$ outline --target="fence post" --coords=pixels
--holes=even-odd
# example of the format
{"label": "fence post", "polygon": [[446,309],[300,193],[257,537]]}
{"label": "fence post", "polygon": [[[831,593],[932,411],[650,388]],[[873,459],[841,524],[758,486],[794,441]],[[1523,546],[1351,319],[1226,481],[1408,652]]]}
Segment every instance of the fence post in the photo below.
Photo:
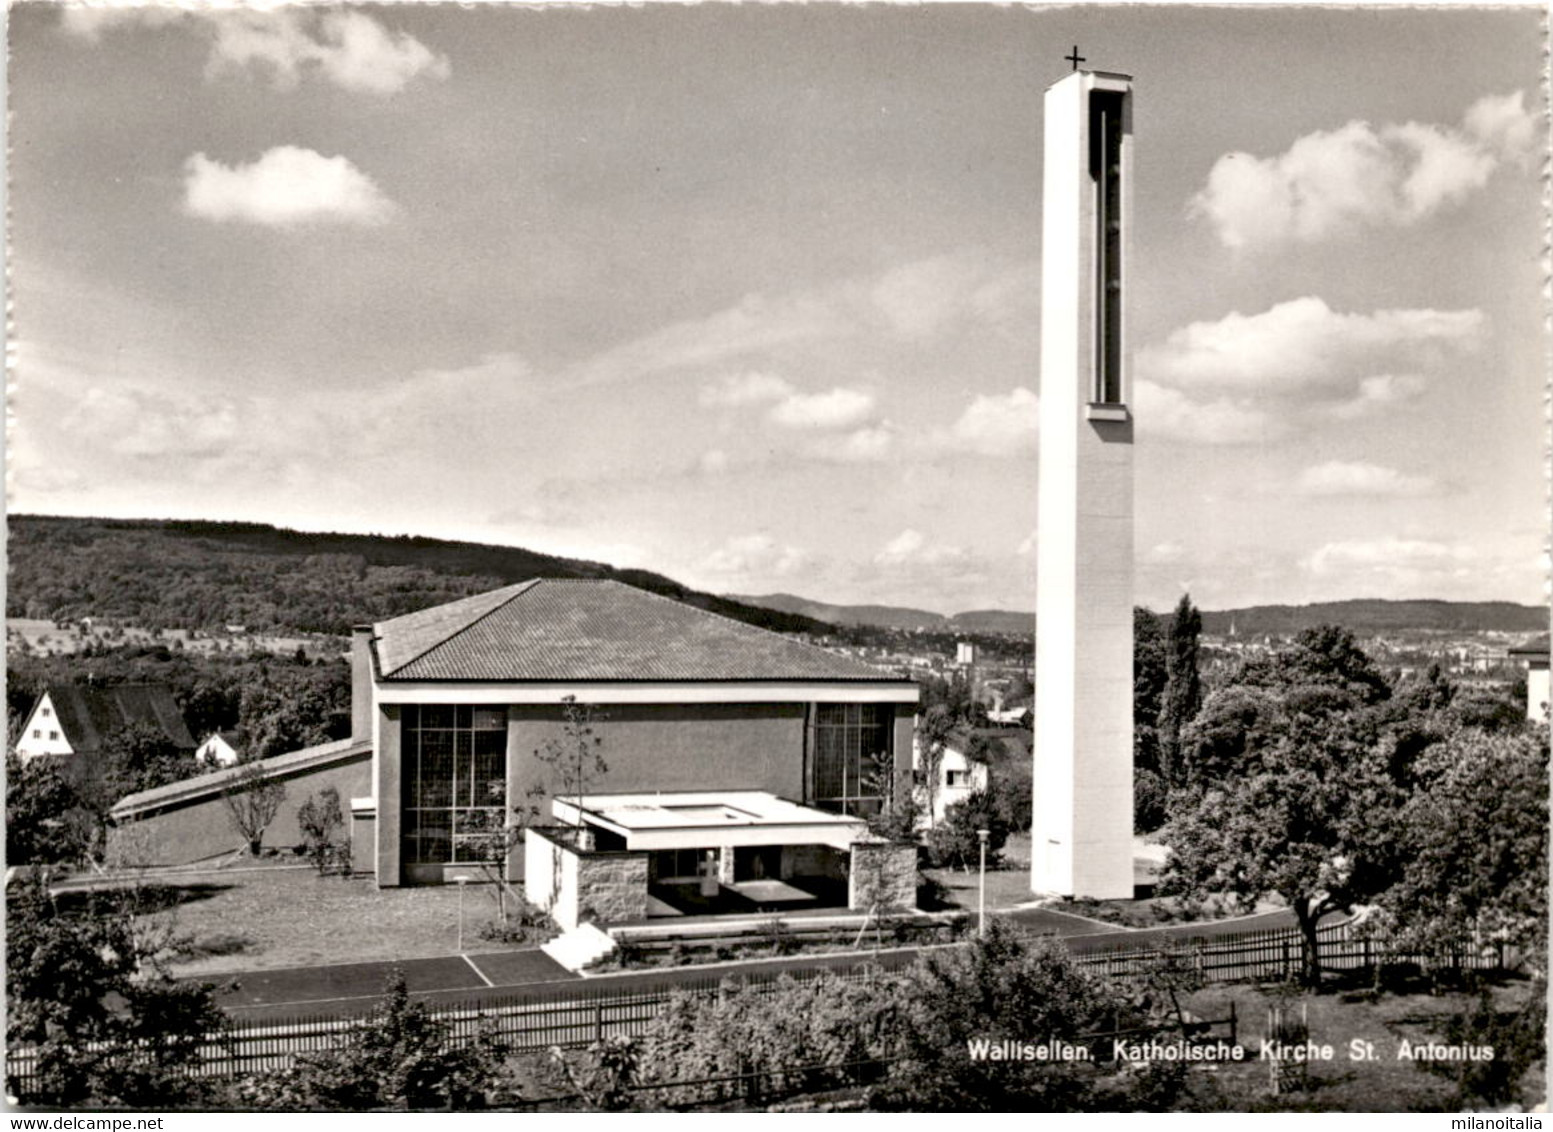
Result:
{"label": "fence post", "polygon": [[604,1037],[603,1030],[603,1003],[596,1003],[594,1023],[595,1035],[594,1039],[596,1043],[602,1043]]}

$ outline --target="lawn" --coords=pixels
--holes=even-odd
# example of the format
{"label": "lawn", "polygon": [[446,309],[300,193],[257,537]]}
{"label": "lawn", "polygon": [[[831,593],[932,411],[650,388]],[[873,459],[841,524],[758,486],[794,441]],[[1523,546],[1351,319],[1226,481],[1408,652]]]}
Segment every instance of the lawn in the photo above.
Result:
{"label": "lawn", "polygon": [[[190,941],[191,949],[174,965],[175,973],[186,975],[310,965],[456,955],[459,941],[459,893],[456,885],[378,889],[372,877],[320,877],[307,868],[274,868],[242,872],[182,873],[146,879],[145,884],[162,886],[170,907],[156,915],[169,922],[174,932]],[[518,944],[481,940],[478,929],[496,921],[496,896],[493,884],[470,884],[464,896],[464,950],[473,953],[511,949]]]}
{"label": "lawn", "polygon": [[[1397,1058],[1402,1038],[1414,1043],[1445,1040],[1444,1023],[1452,1015],[1474,1006],[1476,997],[1465,993],[1430,994],[1425,991],[1382,995],[1372,1002],[1332,992],[1285,999],[1268,990],[1247,984],[1211,987],[1189,996],[1188,1008],[1201,1019],[1225,1018],[1233,1000],[1240,1021],[1238,1039],[1249,1055],[1247,1062],[1200,1071],[1200,1108],[1222,1107],[1238,1111],[1455,1111],[1453,1079],[1422,1069],[1424,1063]],[[1268,1032],[1269,1008],[1282,1002],[1286,1016],[1298,1016],[1303,1005],[1311,1042],[1333,1047],[1334,1060],[1310,1063],[1305,1089],[1272,1096],[1269,1063],[1257,1057],[1261,1040]],[[1512,979],[1491,988],[1496,1011],[1518,1009],[1532,992],[1530,982]],[[1521,1077],[1517,1104],[1528,1109],[1546,1100],[1540,1061]],[[1372,1047],[1374,1059],[1349,1059],[1350,1043],[1357,1040]]]}

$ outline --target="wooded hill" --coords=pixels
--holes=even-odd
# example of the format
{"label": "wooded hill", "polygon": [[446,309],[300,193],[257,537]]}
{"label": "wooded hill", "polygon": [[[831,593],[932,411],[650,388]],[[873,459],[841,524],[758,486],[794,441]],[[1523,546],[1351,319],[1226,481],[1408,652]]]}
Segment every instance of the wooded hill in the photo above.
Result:
{"label": "wooded hill", "polygon": [[781,593],[768,595],[725,595],[729,600],[811,618],[841,626],[866,626],[878,628],[942,632],[1010,634],[1029,637],[1033,630],[1034,612],[994,610],[970,611],[948,616],[920,609],[879,605],[848,605],[832,604]]}
{"label": "wooded hill", "polygon": [[73,619],[91,615],[149,628],[207,629],[236,624],[253,631],[347,634],[353,624],[380,620],[536,577],[613,579],[754,625],[782,632],[824,632],[830,627],[806,616],[753,607],[690,589],[661,575],[508,547],[425,538],[300,532],[256,523],[81,518],[16,515],[9,517],[7,617]]}
{"label": "wooded hill", "polygon": [[1417,631],[1466,632],[1489,631],[1518,632],[1548,631],[1549,609],[1504,602],[1455,602],[1431,600],[1401,600],[1361,599],[1299,606],[1271,605],[1202,613],[1204,633],[1227,635],[1232,623],[1239,637],[1266,635],[1287,636],[1321,624],[1339,624],[1362,636],[1373,636],[1407,630]]}
{"label": "wooded hill", "polygon": [[[1549,629],[1549,610],[1505,602],[1456,602],[1429,600],[1359,599],[1297,606],[1267,605],[1220,611],[1202,611],[1204,633],[1223,636],[1233,624],[1238,637],[1289,636],[1317,625],[1338,624],[1365,638],[1400,631],[1478,632],[1483,631],[1532,632]],[[1036,619],[1034,613],[1001,610],[967,612],[948,616],[913,608],[865,605],[833,605],[788,594],[727,596],[732,600],[823,620],[837,625],[969,634],[984,633],[1030,636]],[[1169,609],[1155,612],[1168,617]]]}

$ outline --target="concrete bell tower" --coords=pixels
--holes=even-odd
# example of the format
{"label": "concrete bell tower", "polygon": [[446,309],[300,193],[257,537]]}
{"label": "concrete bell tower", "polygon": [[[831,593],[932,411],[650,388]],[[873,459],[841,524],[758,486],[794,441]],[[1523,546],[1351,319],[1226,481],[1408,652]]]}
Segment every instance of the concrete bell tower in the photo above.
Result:
{"label": "concrete bell tower", "polygon": [[1132,203],[1132,86],[1128,75],[1075,69],[1045,93],[1035,742],[1031,888],[1037,893],[1105,899],[1133,897],[1132,827],[1133,535],[1132,379],[1125,321]]}

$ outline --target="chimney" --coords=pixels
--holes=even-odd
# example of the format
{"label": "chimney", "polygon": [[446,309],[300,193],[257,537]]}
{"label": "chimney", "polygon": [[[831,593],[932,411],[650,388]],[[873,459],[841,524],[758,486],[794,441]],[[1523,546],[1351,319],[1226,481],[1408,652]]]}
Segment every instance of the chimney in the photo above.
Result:
{"label": "chimney", "polygon": [[375,628],[368,624],[353,626],[352,634],[351,664],[352,668],[351,691],[351,739],[355,742],[370,742],[372,737],[373,701],[373,672],[371,644]]}

